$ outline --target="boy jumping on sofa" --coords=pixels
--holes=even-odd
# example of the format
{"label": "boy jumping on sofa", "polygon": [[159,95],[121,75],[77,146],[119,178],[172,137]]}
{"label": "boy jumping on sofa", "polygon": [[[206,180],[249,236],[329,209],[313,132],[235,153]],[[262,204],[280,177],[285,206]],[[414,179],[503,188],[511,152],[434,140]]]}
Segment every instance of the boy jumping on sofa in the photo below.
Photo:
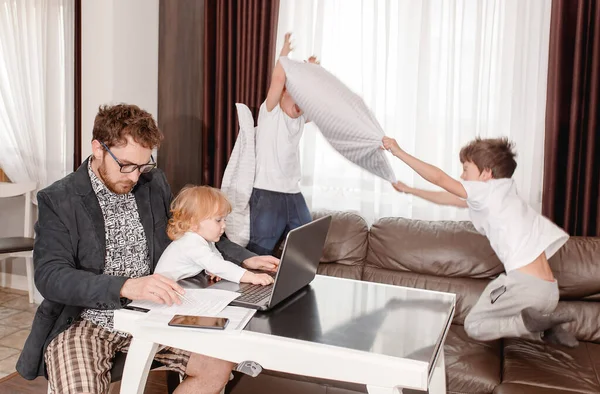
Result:
{"label": "boy jumping on sofa", "polygon": [[555,311],[559,298],[559,289],[547,259],[557,252],[568,239],[568,235],[552,222],[532,209],[518,194],[512,177],[517,165],[512,143],[505,138],[489,139],[475,139],[460,150],[460,160],[463,165],[462,181],[455,180],[441,170],[414,157],[402,150],[393,138],[383,137],[383,147],[408,165],[426,180],[445,190],[443,191],[430,191],[413,188],[399,182],[392,185],[400,192],[411,194],[437,204],[468,208],[471,221],[477,230],[488,238],[493,249],[503,264],[506,272],[488,284],[476,304],[465,319],[464,328],[470,337],[477,340],[488,341],[504,337],[522,337],[572,347],[579,344],[574,336],[559,325],[576,319],[572,313]]}

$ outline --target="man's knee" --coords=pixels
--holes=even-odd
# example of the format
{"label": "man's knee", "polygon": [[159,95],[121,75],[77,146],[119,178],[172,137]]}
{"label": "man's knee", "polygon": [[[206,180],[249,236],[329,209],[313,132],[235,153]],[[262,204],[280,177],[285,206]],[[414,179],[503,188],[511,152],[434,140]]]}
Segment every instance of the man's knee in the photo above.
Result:
{"label": "man's knee", "polygon": [[209,392],[220,392],[227,384],[232,371],[234,367],[234,364],[227,361],[192,353],[189,360],[186,370],[187,379],[193,380],[193,387],[202,387],[203,390]]}
{"label": "man's knee", "polygon": [[228,381],[231,372],[236,365],[227,361],[198,354],[192,353],[185,371],[186,375],[193,377],[198,376],[205,376],[209,374],[216,379],[222,378],[226,383]]}

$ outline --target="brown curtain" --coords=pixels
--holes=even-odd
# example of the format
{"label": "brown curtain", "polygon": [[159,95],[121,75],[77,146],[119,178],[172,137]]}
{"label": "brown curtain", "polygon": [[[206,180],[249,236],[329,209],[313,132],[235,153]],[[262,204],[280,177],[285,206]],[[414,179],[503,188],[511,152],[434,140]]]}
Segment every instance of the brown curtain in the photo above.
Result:
{"label": "brown curtain", "polygon": [[572,235],[600,236],[600,121],[600,0],[554,0],[552,5],[546,119],[543,213]]}
{"label": "brown curtain", "polygon": [[275,48],[279,7],[279,0],[205,0],[204,74],[204,93],[202,142],[203,168],[202,178],[204,184],[220,187],[223,174],[238,133],[238,128],[235,103],[240,102],[246,104],[252,111],[256,119],[260,105],[266,98],[269,82],[275,59]]}

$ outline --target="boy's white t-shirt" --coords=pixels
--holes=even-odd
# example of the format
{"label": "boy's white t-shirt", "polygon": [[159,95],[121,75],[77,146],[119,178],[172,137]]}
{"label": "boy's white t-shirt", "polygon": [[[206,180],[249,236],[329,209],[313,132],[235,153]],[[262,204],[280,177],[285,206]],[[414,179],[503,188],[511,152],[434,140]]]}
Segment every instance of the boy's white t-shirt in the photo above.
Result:
{"label": "boy's white t-shirt", "polygon": [[225,260],[213,242],[208,242],[201,236],[194,232],[188,231],[180,238],[172,242],[164,251],[159,260],[155,269],[154,273],[160,274],[176,281],[196,276],[204,270],[209,273],[217,276],[232,282],[239,283],[246,270],[232,262]]}
{"label": "boy's white t-shirt", "polygon": [[487,236],[493,249],[505,267],[506,272],[520,268],[533,262],[544,251],[548,259],[557,252],[568,239],[568,234],[548,219],[538,213],[532,208],[518,195],[515,183],[512,178],[491,179],[487,182],[477,181],[461,181],[467,193],[467,203],[471,220],[478,231]]}
{"label": "boy's white t-shirt", "polygon": [[259,111],[255,149],[256,153],[256,171],[254,184],[255,188],[285,193],[300,193],[299,183],[301,176],[299,144],[303,132],[305,121],[304,115],[294,119],[288,116],[278,105],[269,112],[266,107],[266,102],[262,103]]}

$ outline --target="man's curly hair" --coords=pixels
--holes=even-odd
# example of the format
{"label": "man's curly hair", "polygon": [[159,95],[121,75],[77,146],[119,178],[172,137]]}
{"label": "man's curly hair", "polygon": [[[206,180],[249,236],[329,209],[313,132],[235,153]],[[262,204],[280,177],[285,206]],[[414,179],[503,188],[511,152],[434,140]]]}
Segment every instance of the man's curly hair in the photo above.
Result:
{"label": "man's curly hair", "polygon": [[100,106],[94,122],[93,133],[93,139],[105,143],[108,147],[125,145],[126,141],[126,137],[131,136],[134,141],[146,148],[151,149],[158,148],[163,138],[163,136],[151,114],[135,105],[127,104],[117,104]]}

